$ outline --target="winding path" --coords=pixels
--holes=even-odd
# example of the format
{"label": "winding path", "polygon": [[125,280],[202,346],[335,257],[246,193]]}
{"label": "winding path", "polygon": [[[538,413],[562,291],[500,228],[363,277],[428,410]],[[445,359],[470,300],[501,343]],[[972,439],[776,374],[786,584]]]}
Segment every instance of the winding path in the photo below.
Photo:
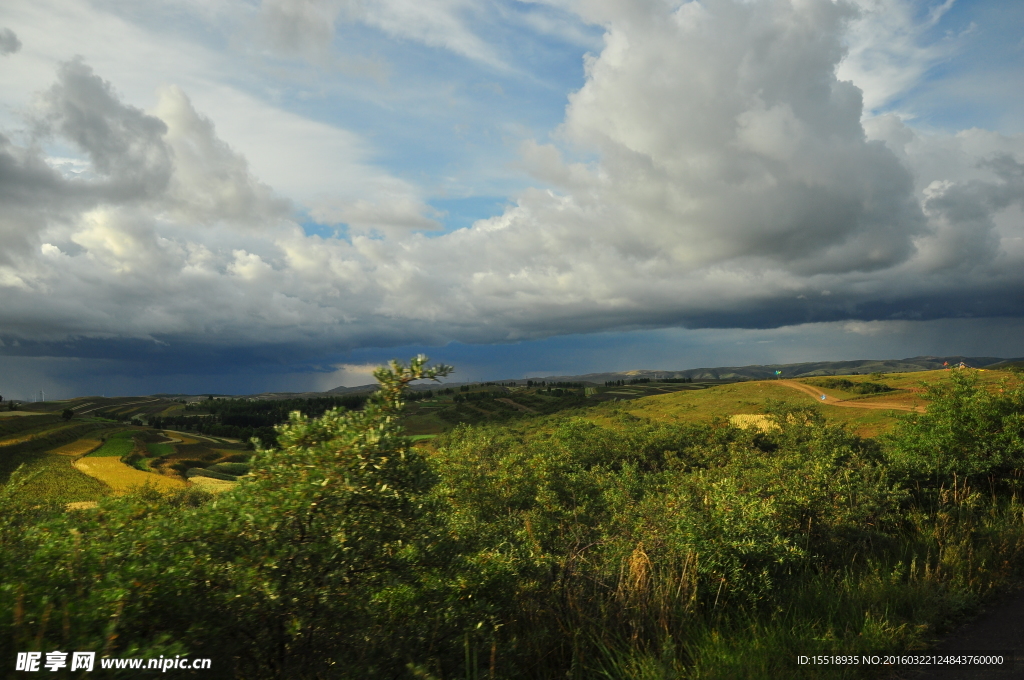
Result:
{"label": "winding path", "polygon": [[[925,412],[925,406],[902,402],[871,402],[863,399],[843,400],[825,394],[820,390],[813,386],[793,380],[778,380],[770,382],[798,390],[812,396],[820,402],[831,406],[880,410],[895,410]],[[826,399],[821,399],[822,395]]]}

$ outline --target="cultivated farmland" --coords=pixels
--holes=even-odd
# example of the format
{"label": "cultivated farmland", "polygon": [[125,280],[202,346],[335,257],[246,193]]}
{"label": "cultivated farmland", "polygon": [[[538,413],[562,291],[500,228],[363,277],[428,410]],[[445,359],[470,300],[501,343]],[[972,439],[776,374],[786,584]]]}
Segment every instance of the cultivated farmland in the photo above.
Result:
{"label": "cultivated farmland", "polygon": [[104,483],[115,493],[124,493],[147,486],[163,491],[181,489],[185,487],[184,480],[171,477],[144,472],[126,465],[117,458],[109,456],[103,457],[94,457],[90,456],[76,460],[73,464],[76,469]]}
{"label": "cultivated farmland", "polygon": [[105,444],[102,440],[88,438],[78,440],[52,450],[50,453],[64,456],[79,457],[92,453]]}

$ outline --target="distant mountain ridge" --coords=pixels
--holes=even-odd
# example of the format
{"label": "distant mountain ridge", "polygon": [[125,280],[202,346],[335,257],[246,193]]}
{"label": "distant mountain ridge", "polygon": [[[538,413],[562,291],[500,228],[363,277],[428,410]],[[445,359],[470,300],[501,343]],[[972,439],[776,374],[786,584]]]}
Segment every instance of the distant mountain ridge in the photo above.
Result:
{"label": "distant mountain ridge", "polygon": [[874,373],[911,372],[942,369],[945,362],[951,366],[962,363],[974,368],[982,368],[1000,364],[1010,365],[1022,359],[1005,359],[997,357],[933,356],[920,356],[899,360],[876,360],[824,361],[787,364],[753,365],[737,367],[722,367],[675,370],[636,370],[621,372],[594,373],[582,375],[533,377],[529,380],[589,382],[601,385],[608,381],[644,378],[654,379],[675,378],[687,378],[695,380],[758,380],[776,378],[776,371],[781,371],[781,377],[787,378]]}

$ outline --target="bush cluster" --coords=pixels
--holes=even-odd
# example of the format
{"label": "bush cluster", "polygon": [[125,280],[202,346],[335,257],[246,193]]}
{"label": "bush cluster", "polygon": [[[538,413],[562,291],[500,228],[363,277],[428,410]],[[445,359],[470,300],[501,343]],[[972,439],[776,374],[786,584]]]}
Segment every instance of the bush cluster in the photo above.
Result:
{"label": "bush cluster", "polygon": [[843,378],[820,378],[822,379],[808,380],[809,383],[821,387],[840,390],[857,394],[878,394],[895,390],[890,386],[880,383],[866,381],[862,382],[856,382]]}

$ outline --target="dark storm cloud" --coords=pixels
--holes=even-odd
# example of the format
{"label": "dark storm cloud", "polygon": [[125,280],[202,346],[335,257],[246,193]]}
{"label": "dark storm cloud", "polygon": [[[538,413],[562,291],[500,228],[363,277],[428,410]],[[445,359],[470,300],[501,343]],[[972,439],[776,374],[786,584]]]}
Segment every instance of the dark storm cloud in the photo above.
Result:
{"label": "dark storm cloud", "polygon": [[9,55],[19,51],[22,45],[15,32],[8,28],[0,28],[0,55]]}
{"label": "dark storm cloud", "polygon": [[163,121],[119,101],[110,84],[99,77],[80,58],[62,65],[58,71],[58,81],[42,96],[41,123],[47,131],[71,142],[87,155],[95,172],[108,180],[98,187],[110,201],[121,202],[157,196],[167,187],[172,171],[170,151],[164,140],[168,127]]}

